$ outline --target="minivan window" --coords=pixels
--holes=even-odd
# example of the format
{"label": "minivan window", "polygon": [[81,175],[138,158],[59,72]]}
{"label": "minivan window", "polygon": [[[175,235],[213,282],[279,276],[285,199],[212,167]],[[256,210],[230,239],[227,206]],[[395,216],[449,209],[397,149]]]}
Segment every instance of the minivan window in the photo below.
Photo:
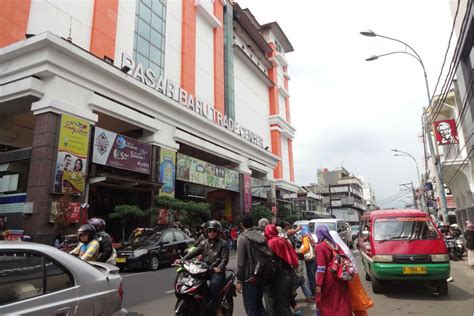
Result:
{"label": "minivan window", "polygon": [[312,232],[316,232],[316,230],[317,226],[324,225],[330,230],[336,231],[336,224],[333,222],[310,222],[308,226],[311,233]]}
{"label": "minivan window", "polygon": [[378,241],[395,240],[410,240],[433,239],[439,239],[439,234],[431,221],[424,217],[390,217],[388,218],[380,218],[375,220],[374,229],[374,240]]}

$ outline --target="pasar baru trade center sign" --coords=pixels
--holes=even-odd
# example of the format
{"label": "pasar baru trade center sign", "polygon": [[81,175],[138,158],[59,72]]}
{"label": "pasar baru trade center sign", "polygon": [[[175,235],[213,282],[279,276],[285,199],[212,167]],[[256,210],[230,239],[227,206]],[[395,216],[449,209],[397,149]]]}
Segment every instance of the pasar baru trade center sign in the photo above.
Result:
{"label": "pasar baru trade center sign", "polygon": [[170,80],[168,80],[162,76],[158,77],[152,69],[145,69],[142,64],[137,62],[130,56],[123,52],[121,69],[129,69],[126,73],[162,94],[178,102],[189,109],[227,129],[263,148],[263,138],[243,126],[215,109],[214,106],[194,96]]}

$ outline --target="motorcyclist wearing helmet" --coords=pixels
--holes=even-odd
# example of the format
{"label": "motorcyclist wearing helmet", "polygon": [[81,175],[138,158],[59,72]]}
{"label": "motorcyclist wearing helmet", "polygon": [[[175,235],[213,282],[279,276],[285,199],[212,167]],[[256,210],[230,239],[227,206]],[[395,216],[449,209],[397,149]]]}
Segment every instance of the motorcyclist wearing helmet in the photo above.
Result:
{"label": "motorcyclist wearing helmet", "polygon": [[459,226],[460,225],[453,223],[455,224],[451,224],[450,227],[452,236],[456,238],[460,237],[462,234],[462,232]]}
{"label": "motorcyclist wearing helmet", "polygon": [[98,257],[99,253],[99,248],[100,246],[98,241],[94,239],[95,237],[95,229],[93,225],[89,224],[84,224],[78,229],[77,234],[79,243],[77,247],[70,251],[70,254],[76,255],[76,256],[85,261],[96,261]]}
{"label": "motorcyclist wearing helmet", "polygon": [[212,315],[216,314],[219,305],[220,291],[223,287],[225,282],[225,269],[229,260],[229,247],[227,242],[219,237],[222,230],[221,224],[215,220],[211,220],[206,223],[205,227],[207,238],[201,241],[198,245],[196,250],[187,254],[183,259],[188,260],[201,255],[203,261],[214,266],[213,271],[215,272],[211,275],[209,288],[211,297],[210,307],[212,311]]}
{"label": "motorcyclist wearing helmet", "polygon": [[106,224],[105,220],[98,218],[92,218],[87,222],[92,225],[93,225],[96,231],[95,239],[99,242],[100,247],[99,248],[99,253],[98,257],[96,261],[101,262],[106,262],[115,265],[116,255],[115,248],[114,250],[112,240],[109,234],[105,232],[105,228]]}

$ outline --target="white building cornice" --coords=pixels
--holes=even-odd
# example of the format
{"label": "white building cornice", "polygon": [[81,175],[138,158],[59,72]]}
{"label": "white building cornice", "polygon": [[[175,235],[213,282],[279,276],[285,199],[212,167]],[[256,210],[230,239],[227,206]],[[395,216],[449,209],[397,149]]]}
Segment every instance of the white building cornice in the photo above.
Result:
{"label": "white building cornice", "polygon": [[[46,32],[9,46],[0,49],[0,68],[5,70],[0,76],[0,85],[5,82],[10,82],[35,75],[39,79],[57,76],[82,88],[98,94],[152,118],[161,120],[205,139],[212,143],[220,144],[223,148],[236,149],[242,155],[269,166],[275,165],[279,158],[270,152],[260,147],[189,109],[172,99],[167,97],[123,72],[119,68],[105,62],[79,47],[50,33]],[[79,100],[85,104],[88,100]],[[71,108],[76,105],[70,104]],[[241,122],[244,126],[246,122]]]}
{"label": "white building cornice", "polygon": [[[297,130],[280,115],[273,115],[269,117],[269,122],[271,126],[271,130],[277,128],[289,138],[294,138],[294,135],[296,131]],[[276,125],[277,126],[272,126],[272,125]]]}
{"label": "white building cornice", "polygon": [[275,181],[277,188],[280,188],[289,191],[294,192],[298,192],[299,188],[297,185],[289,181],[282,179],[276,179]]}

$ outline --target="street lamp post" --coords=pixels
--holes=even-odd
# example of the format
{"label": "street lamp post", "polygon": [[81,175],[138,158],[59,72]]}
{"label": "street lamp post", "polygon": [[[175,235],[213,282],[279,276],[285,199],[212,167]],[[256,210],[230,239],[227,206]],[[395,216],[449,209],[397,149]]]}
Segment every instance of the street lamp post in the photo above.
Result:
{"label": "street lamp post", "polygon": [[[443,215],[444,221],[448,221],[446,197],[445,195],[443,175],[442,176],[440,158],[435,154],[434,147],[429,121],[429,117],[424,106],[423,108],[423,114],[425,115],[425,119],[423,129],[425,130],[426,136],[431,154],[431,160],[434,166],[434,173],[437,184],[437,192],[440,198],[441,210]],[[369,37],[380,37],[403,44],[407,48],[413,53],[401,51],[375,56],[371,56],[365,60],[372,61],[384,56],[400,53],[404,53],[413,57],[417,60],[423,69],[426,91],[428,102],[428,107],[431,103],[431,96],[426,72],[424,64],[418,53],[408,44],[400,40],[391,37],[380,35],[370,30],[366,31],[360,32],[361,35]]]}
{"label": "street lamp post", "polygon": [[415,163],[417,172],[417,180],[419,181],[419,185],[422,186],[422,180],[420,176],[419,167],[417,162],[414,156],[411,154],[407,152],[396,149],[391,149],[391,151],[395,152],[394,156],[398,156],[402,157],[403,156],[411,158]]}

